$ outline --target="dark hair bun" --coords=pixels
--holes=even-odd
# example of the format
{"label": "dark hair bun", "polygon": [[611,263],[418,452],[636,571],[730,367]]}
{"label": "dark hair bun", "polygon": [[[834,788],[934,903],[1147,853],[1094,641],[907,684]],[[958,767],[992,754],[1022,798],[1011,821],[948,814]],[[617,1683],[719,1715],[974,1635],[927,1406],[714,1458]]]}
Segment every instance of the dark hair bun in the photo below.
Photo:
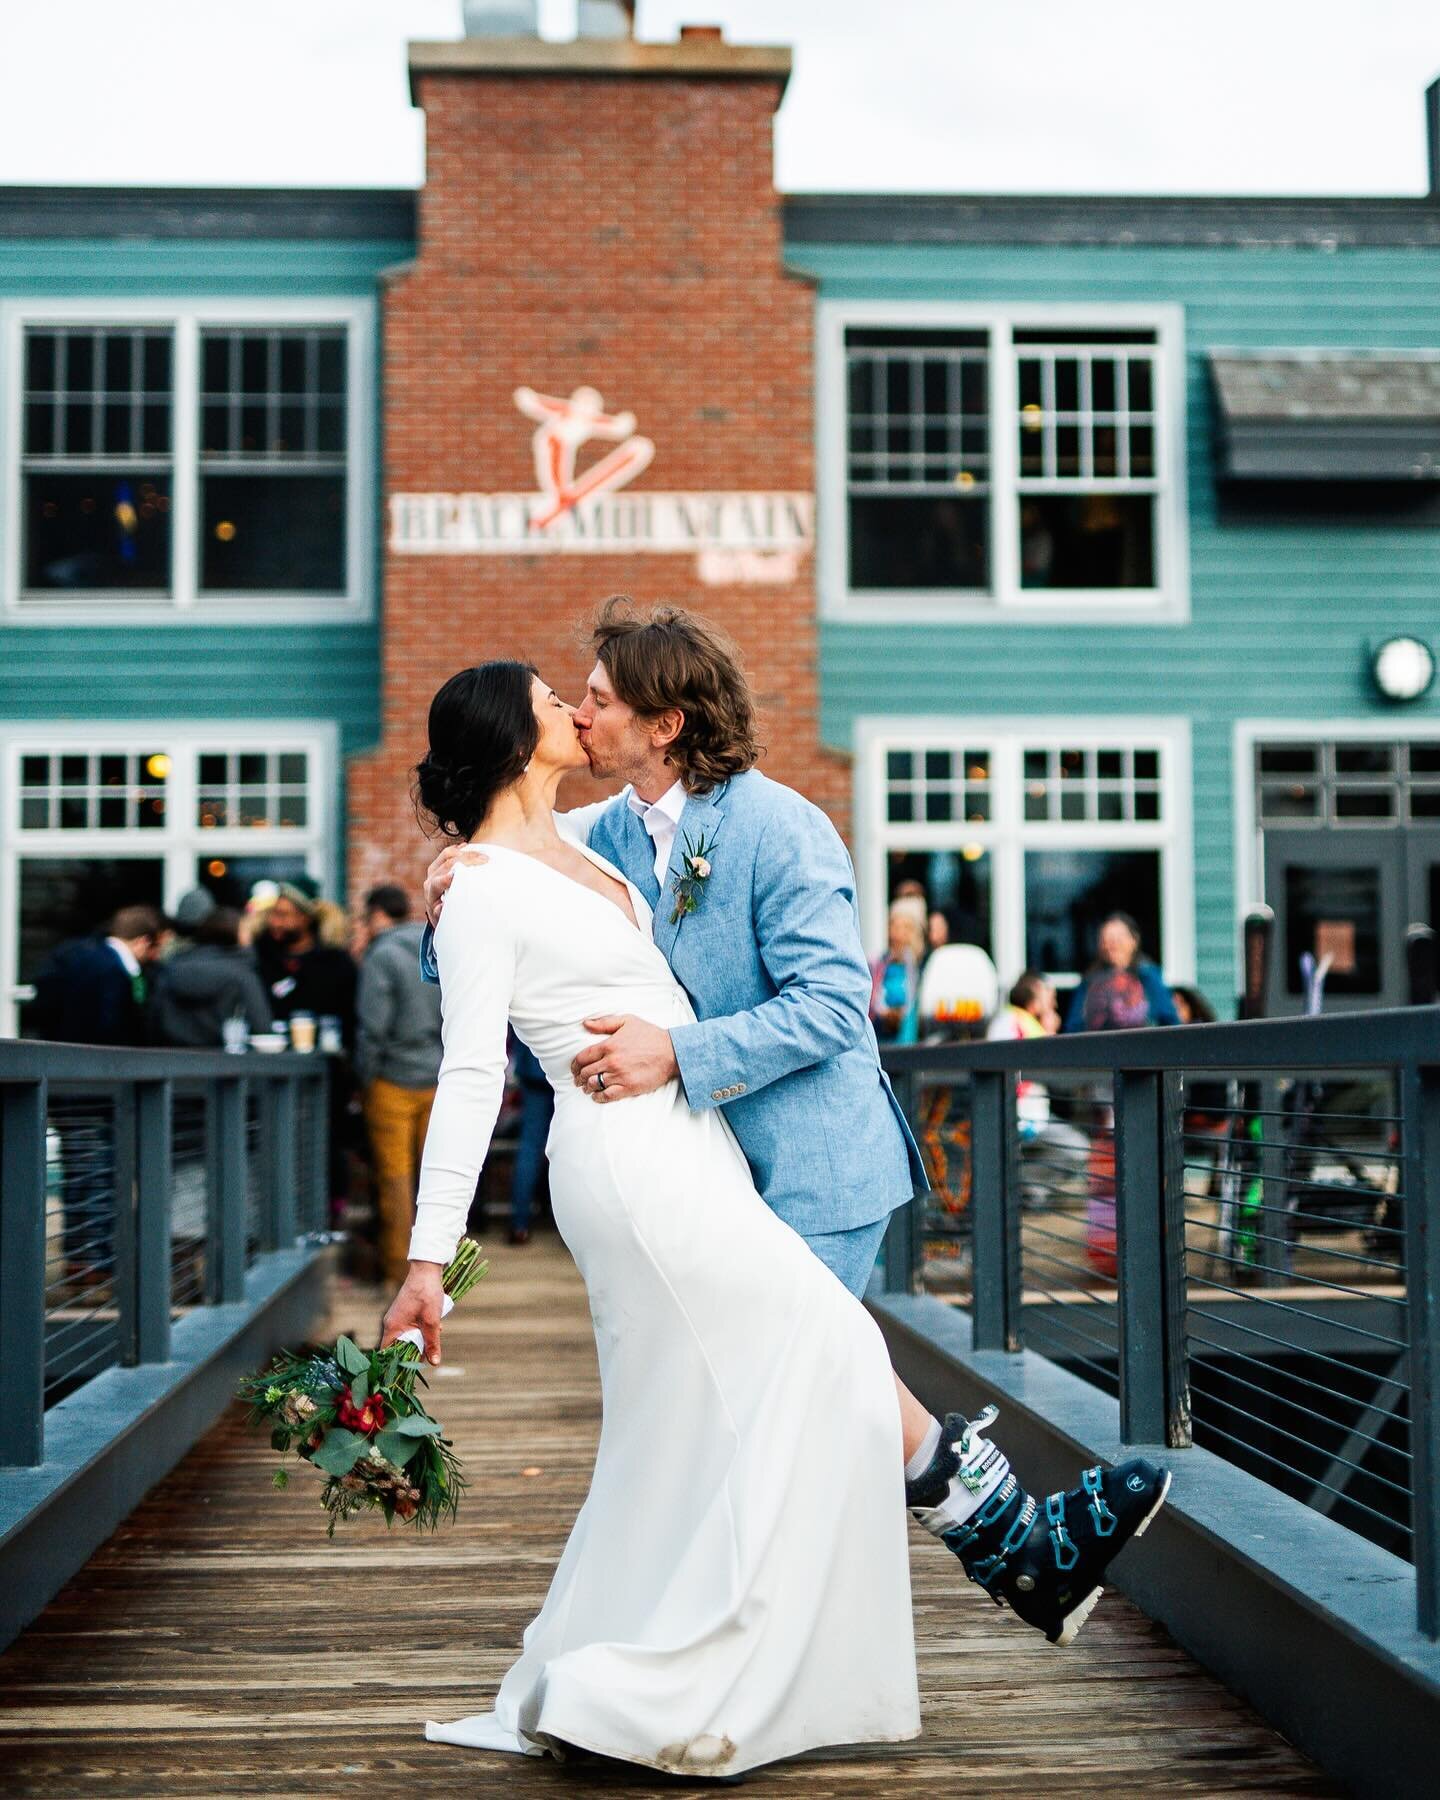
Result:
{"label": "dark hair bun", "polygon": [[538,744],[539,730],[532,700],[533,667],[514,661],[493,661],[460,672],[444,684],[431,703],[428,723],[429,751],[416,767],[414,793],[417,810],[431,819],[442,834],[462,840],[472,837],[498,795],[521,777]]}

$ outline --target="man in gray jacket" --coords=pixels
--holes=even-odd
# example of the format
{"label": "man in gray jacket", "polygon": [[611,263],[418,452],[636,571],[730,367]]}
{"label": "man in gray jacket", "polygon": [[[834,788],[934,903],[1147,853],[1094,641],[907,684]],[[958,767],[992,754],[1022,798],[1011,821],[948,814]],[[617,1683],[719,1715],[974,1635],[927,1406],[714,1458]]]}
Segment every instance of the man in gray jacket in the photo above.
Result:
{"label": "man in gray jacket", "polygon": [[369,942],[359,974],[355,1062],[374,1159],[379,1217],[379,1248],[386,1281],[402,1281],[408,1270],[408,1248],[423,1147],[442,1054],[439,989],[420,980],[417,965],[423,925],[408,922],[409,903],[405,890],[392,884],[371,889],[364,901]]}

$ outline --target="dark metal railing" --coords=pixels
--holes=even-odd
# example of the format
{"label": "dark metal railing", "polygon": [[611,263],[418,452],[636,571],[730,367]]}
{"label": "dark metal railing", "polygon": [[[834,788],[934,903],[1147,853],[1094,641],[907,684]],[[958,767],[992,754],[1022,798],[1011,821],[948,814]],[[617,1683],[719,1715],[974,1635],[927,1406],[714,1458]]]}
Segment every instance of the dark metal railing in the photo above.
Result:
{"label": "dark metal railing", "polygon": [[1419,1629],[1440,1636],[1440,1006],[1399,1011],[887,1050],[883,1059],[924,1149],[933,1189],[929,1202],[895,1215],[886,1245],[886,1285],[893,1291],[929,1290],[970,1310],[976,1350],[1035,1351],[1119,1399],[1121,1436],[1130,1444],[1201,1445],[1414,1564]]}
{"label": "dark metal railing", "polygon": [[28,1467],[43,1462],[46,1410],[107,1368],[168,1361],[172,1322],[197,1307],[244,1300],[246,1270],[261,1256],[328,1228],[327,1068],[319,1055],[234,1056],[216,1052],[115,1050],[11,1041],[0,1043],[0,1368],[5,1369],[6,1403],[0,1410],[0,1467]]}

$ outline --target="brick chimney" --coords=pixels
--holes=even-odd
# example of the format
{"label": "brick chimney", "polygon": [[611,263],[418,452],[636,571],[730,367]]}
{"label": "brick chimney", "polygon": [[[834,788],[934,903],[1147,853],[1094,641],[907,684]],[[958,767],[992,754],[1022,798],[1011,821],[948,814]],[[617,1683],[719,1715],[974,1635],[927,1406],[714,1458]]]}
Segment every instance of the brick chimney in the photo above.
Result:
{"label": "brick chimney", "polygon": [[[813,293],[783,269],[780,210],[773,182],[772,121],[790,73],[788,50],[734,45],[709,34],[664,44],[588,37],[565,43],[499,37],[411,45],[412,92],[427,116],[428,179],[420,197],[417,254],[383,294],[386,519],[382,746],[352,766],[351,882],[414,881],[431,854],[408,805],[408,771],[424,748],[426,710],[435,691],[459,667],[495,656],[531,659],[562,695],[579,699],[590,664],[584,627],[602,599],[617,592],[694,606],[737,636],[762,701],[763,768],[845,819],[849,768],[819,747],[815,598],[808,518],[813,495]],[[601,516],[577,505],[542,543],[533,535],[545,474],[537,465],[537,411],[549,398],[568,406],[583,389],[611,423],[576,452],[575,483],[612,454],[625,466]],[[692,529],[722,548],[701,550],[677,539]]]}

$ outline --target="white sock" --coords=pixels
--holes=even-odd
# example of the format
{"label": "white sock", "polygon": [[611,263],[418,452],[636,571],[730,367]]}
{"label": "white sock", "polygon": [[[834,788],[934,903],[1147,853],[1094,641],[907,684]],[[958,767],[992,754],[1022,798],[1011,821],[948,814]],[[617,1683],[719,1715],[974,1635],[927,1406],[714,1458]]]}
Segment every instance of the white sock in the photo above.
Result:
{"label": "white sock", "polygon": [[925,1436],[916,1452],[906,1464],[904,1473],[907,1482],[917,1480],[928,1468],[941,1442],[942,1430],[940,1422],[932,1416]]}
{"label": "white sock", "polygon": [[[978,1432],[977,1426],[990,1424],[995,1414],[987,1409],[989,1416],[982,1415],[968,1430],[962,1446],[960,1467],[950,1481],[947,1493],[935,1506],[912,1508],[915,1518],[935,1535],[943,1535],[970,1520],[995,1493],[1010,1474],[1008,1458]],[[913,1480],[923,1469],[912,1474],[907,1466],[907,1479]]]}

